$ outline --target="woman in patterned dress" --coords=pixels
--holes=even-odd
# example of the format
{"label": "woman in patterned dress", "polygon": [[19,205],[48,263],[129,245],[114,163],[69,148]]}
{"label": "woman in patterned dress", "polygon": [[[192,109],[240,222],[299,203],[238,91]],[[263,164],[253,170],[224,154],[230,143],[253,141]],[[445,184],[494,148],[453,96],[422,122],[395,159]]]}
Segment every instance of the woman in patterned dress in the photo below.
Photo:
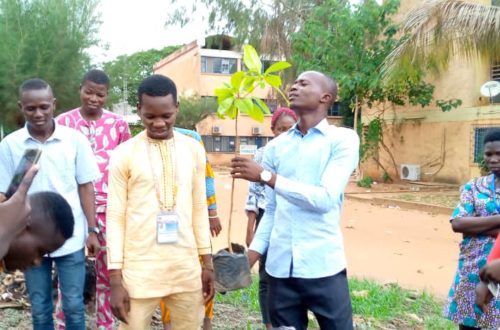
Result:
{"label": "woman in patterned dress", "polygon": [[489,175],[474,179],[463,186],[458,206],[454,209],[451,220],[453,230],[463,234],[463,239],[460,244],[460,248],[457,271],[448,296],[448,302],[445,307],[444,313],[447,318],[459,325],[459,329],[463,330],[470,329],[497,329],[500,325],[500,304],[493,298],[484,312],[475,304],[475,288],[480,282],[479,271],[487,262],[488,257],[500,228],[500,129],[492,129],[487,132],[484,141],[484,159],[486,164],[491,172]]}

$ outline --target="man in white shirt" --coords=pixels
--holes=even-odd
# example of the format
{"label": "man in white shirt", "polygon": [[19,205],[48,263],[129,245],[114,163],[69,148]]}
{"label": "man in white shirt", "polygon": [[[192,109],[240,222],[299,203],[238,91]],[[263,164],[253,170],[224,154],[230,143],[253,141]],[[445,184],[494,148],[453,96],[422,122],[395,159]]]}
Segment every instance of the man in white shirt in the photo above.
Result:
{"label": "man in white shirt", "polygon": [[90,255],[94,255],[100,247],[95,233],[88,233],[95,225],[95,199],[93,183],[99,176],[97,163],[89,143],[84,136],[72,129],[57,125],[53,118],[56,101],[49,85],[41,79],[29,79],[22,84],[19,91],[19,106],[27,122],[25,126],[9,135],[0,143],[0,193],[5,194],[16,167],[26,149],[37,148],[42,150],[39,162],[39,171],[33,182],[29,192],[50,191],[62,194],[71,206],[75,222],[73,236],[59,249],[43,258],[42,264],[25,272],[26,282],[32,305],[32,319],[34,329],[53,329],[52,280],[51,282],[52,264],[55,263],[58,272],[62,294],[63,309],[68,329],[85,330],[85,317],[83,299],[83,293],[85,273],[85,260],[84,247],[86,243]]}
{"label": "man in white shirt", "polygon": [[346,263],[340,226],[340,215],[343,202],[343,192],[350,176],[358,163],[359,139],[355,131],[330,125],[326,119],[327,111],[336,99],[337,85],[332,79],[319,72],[309,71],[299,75],[289,91],[290,107],[298,114],[299,122],[286,132],[271,141],[266,147],[263,158],[263,167],[249,158],[235,157],[232,161],[233,177],[266,184],[266,210],[249,249],[248,255],[251,265],[263,254],[267,252],[266,271],[269,275],[269,306],[271,322],[274,327],[291,326],[298,330],[306,330],[308,325],[307,310],[314,312],[321,329],[334,329],[349,330],[353,328],[351,307],[346,272]]}

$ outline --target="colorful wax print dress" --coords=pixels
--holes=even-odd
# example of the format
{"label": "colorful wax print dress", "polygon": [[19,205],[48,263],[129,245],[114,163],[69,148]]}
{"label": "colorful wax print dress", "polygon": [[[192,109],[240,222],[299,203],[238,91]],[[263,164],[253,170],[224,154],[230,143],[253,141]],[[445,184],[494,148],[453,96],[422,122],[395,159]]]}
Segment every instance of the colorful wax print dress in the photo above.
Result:
{"label": "colorful wax print dress", "polygon": [[[456,274],[448,295],[448,301],[444,309],[444,316],[457,324],[488,329],[497,329],[500,325],[500,300],[492,299],[487,312],[483,313],[475,303],[475,288],[480,281],[479,276],[479,270],[487,263],[487,259],[495,241],[494,237],[483,235],[476,236],[465,236],[460,244],[458,267]],[[461,217],[480,217],[498,214],[495,199],[495,195],[499,204],[500,189],[496,188],[496,193],[492,193],[491,183],[494,178],[493,174],[472,180],[464,185],[461,192],[460,202],[453,212],[451,220]]]}

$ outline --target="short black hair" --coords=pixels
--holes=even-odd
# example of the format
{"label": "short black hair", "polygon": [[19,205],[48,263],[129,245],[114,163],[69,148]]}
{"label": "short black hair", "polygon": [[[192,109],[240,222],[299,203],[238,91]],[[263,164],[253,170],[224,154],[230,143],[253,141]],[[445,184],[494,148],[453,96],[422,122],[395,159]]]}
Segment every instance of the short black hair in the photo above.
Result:
{"label": "short black hair", "polygon": [[145,94],[149,96],[164,96],[171,95],[175,103],[177,103],[177,89],[175,84],[172,79],[162,75],[155,74],[143,79],[138,88],[138,92],[137,93],[139,104],[143,103],[142,102],[142,95]]}
{"label": "short black hair", "polygon": [[493,142],[500,141],[500,127],[495,127],[497,128],[492,128],[488,129],[484,137],[483,144],[485,144],[489,142]]}
{"label": "short black hair", "polygon": [[36,90],[51,89],[50,85],[45,81],[39,78],[32,78],[34,79],[29,79],[25,81],[20,85],[19,90],[19,95],[20,99],[22,97],[22,93],[27,91]]}
{"label": "short black hair", "polygon": [[41,213],[45,215],[44,220],[51,221],[54,225],[56,231],[61,233],[65,240],[73,236],[74,224],[74,216],[71,207],[64,197],[59,194],[54,192],[45,191],[32,194],[30,197],[31,213]]}
{"label": "short black hair", "polygon": [[110,81],[108,76],[104,71],[97,69],[93,69],[86,72],[81,81],[81,85],[88,81],[92,82],[99,85],[105,85],[109,88]]}

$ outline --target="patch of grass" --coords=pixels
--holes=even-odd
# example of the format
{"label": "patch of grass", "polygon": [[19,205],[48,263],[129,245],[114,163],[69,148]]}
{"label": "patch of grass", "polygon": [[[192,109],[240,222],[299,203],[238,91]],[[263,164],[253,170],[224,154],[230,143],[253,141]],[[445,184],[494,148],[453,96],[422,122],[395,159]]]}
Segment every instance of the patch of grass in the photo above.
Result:
{"label": "patch of grass", "polygon": [[258,276],[252,276],[252,284],[247,288],[228,292],[224,294],[217,293],[215,299],[216,304],[218,303],[222,303],[227,305],[236,306],[239,308],[244,308],[250,312],[260,312],[260,309],[258,297]]}
{"label": "patch of grass", "polygon": [[359,315],[363,318],[375,320],[381,323],[387,323],[398,324],[404,328],[413,328],[425,326],[426,329],[454,329],[454,325],[442,317],[441,313],[442,307],[442,303],[428,293],[405,290],[395,284],[381,285],[369,280],[350,279],[349,283],[353,308],[353,314]]}
{"label": "patch of grass", "polygon": [[[428,293],[405,290],[395,284],[381,285],[373,281],[351,278],[349,282],[355,322],[359,329],[395,328],[400,329],[413,329],[417,328],[434,329],[455,329],[454,325],[442,317],[441,311],[443,303]],[[257,317],[259,312],[258,291],[258,278],[254,276],[252,284],[249,288],[228,292],[224,295],[216,294],[216,310],[218,303],[235,307],[240,310],[244,310],[246,315],[253,315]],[[313,323],[309,328],[315,328]]]}
{"label": "patch of grass", "polygon": [[406,201],[415,202],[433,205],[448,207],[452,208],[456,207],[460,197],[459,192],[454,193],[409,193],[394,195],[390,196],[391,199],[394,199]]}

